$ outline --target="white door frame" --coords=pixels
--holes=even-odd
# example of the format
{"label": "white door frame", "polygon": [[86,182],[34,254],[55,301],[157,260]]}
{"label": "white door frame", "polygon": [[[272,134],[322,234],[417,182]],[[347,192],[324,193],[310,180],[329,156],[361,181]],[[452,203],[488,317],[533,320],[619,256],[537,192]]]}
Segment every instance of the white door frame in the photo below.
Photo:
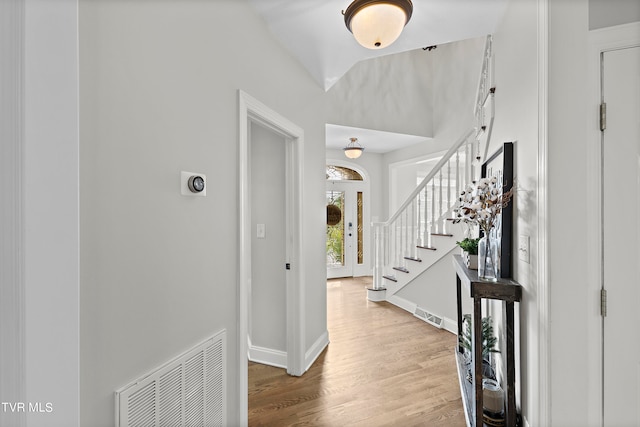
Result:
{"label": "white door frame", "polygon": [[303,194],[302,190],[303,176],[303,149],[304,133],[302,129],[240,89],[238,93],[239,113],[239,223],[238,320],[239,394],[240,410],[239,419],[241,425],[248,425],[248,332],[249,298],[251,271],[251,220],[249,160],[249,127],[251,122],[258,123],[286,138],[286,196],[287,248],[286,261],[291,267],[286,278],[287,371],[290,375],[301,376],[304,372],[305,319],[303,315],[304,299],[303,279],[304,275],[302,251],[303,245],[302,220]]}
{"label": "white door frame", "polygon": [[538,195],[537,205],[538,227],[538,264],[537,268],[538,286],[537,304],[538,314],[537,324],[538,342],[538,378],[533,380],[530,389],[534,397],[530,417],[537,416],[537,420],[527,420],[530,422],[535,421],[536,425],[547,427],[551,425],[551,363],[550,334],[549,330],[551,326],[549,253],[548,244],[548,193],[547,189],[548,175],[548,66],[549,46],[549,31],[548,27],[549,15],[548,9],[550,0],[537,0],[537,13],[538,17],[537,30],[538,49],[537,53],[538,79],[538,165],[537,189]]}
{"label": "white door frame", "polygon": [[[593,231],[587,234],[588,239],[587,264],[590,315],[588,319],[589,342],[588,343],[589,367],[588,372],[601,374],[592,376],[591,388],[588,393],[590,413],[588,419],[603,422],[603,382],[602,373],[604,360],[603,355],[603,329],[602,318],[599,311],[603,272],[602,267],[603,255],[602,250],[602,191],[587,192],[587,229]],[[601,133],[598,124],[598,109],[601,102],[601,56],[603,52],[631,47],[640,45],[640,23],[633,23],[589,31],[589,111],[593,112],[587,125],[589,130],[589,139],[587,149],[587,174],[590,188],[602,188],[602,170]]]}

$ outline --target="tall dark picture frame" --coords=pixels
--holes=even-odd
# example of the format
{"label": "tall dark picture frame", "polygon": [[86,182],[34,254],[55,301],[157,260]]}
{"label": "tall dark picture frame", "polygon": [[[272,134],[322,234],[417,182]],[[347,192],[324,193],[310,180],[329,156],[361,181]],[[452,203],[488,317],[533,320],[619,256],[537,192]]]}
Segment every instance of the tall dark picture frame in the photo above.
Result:
{"label": "tall dark picture frame", "polygon": [[[501,148],[499,149],[482,164],[481,171],[481,177],[488,177],[495,176],[502,180],[502,192],[510,190],[514,184],[513,151],[513,142],[505,142]],[[495,231],[500,241],[500,250],[499,254],[500,262],[500,278],[510,278],[512,270],[512,234],[513,212],[513,199],[502,212],[497,222]]]}

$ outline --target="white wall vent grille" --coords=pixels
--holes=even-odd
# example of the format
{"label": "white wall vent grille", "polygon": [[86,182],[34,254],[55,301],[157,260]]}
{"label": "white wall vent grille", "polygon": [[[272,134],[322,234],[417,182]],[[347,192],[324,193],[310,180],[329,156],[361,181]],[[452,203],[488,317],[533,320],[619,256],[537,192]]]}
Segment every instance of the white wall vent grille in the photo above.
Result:
{"label": "white wall vent grille", "polygon": [[440,329],[443,327],[443,321],[442,317],[440,317],[426,311],[419,307],[416,307],[414,314],[415,316],[436,327]]}
{"label": "white wall vent grille", "polygon": [[180,426],[199,427],[214,427],[226,425],[226,331],[223,330],[180,356],[115,392],[116,420],[116,427],[176,427]]}

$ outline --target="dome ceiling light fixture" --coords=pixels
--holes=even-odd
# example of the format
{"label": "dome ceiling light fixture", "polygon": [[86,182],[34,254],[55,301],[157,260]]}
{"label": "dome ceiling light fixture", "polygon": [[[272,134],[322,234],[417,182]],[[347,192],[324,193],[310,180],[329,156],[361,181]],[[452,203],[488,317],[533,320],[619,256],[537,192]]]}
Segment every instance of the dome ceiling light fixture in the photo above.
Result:
{"label": "dome ceiling light fixture", "polygon": [[347,146],[343,149],[346,157],[351,159],[355,159],[361,156],[364,149],[357,141],[359,140],[354,137],[349,138],[350,141]]}
{"label": "dome ceiling light fixture", "polygon": [[413,5],[411,0],[354,0],[343,13],[346,26],[359,44],[369,49],[382,49],[392,44],[400,35],[404,27],[409,21],[412,15]]}

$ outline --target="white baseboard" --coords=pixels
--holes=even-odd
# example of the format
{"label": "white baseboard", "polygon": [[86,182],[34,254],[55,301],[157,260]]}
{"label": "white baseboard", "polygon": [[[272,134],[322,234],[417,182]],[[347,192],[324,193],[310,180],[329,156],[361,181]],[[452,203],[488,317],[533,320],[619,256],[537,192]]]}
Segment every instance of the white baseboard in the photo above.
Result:
{"label": "white baseboard", "polygon": [[457,335],[457,321],[444,317],[443,318],[443,329],[444,329],[451,333],[455,335]]}
{"label": "white baseboard", "polygon": [[[387,298],[388,302],[412,314],[414,314],[417,304],[396,295],[393,295]],[[457,336],[457,321],[444,317],[443,318],[443,329]]]}
{"label": "white baseboard", "polygon": [[287,368],[287,353],[283,351],[270,349],[258,346],[255,346],[249,343],[249,359],[250,361],[263,364],[280,368]]}
{"label": "white baseboard", "polygon": [[398,307],[403,309],[408,312],[412,314],[414,313],[417,305],[416,304],[409,301],[396,295],[392,295],[387,298],[387,301],[392,304]]}
{"label": "white baseboard", "polygon": [[325,331],[316,341],[309,349],[305,354],[305,372],[307,371],[319,356],[329,344],[329,338],[328,331]]}

